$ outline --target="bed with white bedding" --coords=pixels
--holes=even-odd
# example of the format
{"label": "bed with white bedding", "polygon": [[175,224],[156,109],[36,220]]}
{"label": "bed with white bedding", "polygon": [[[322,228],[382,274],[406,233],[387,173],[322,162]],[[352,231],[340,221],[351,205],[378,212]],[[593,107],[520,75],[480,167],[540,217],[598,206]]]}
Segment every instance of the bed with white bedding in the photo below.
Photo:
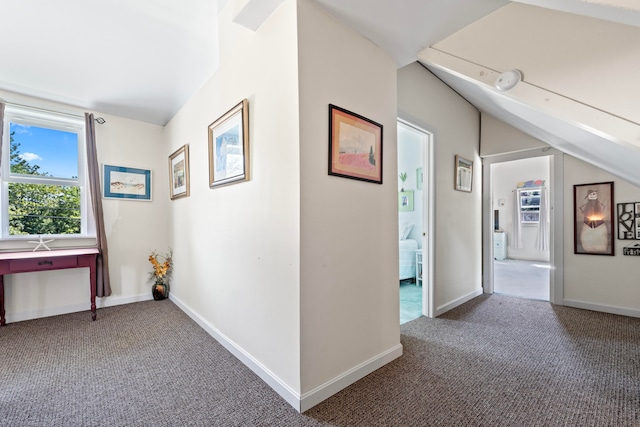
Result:
{"label": "bed with white bedding", "polygon": [[415,278],[416,270],[416,250],[418,249],[418,245],[417,241],[411,239],[399,240],[399,280],[402,280],[411,278]]}
{"label": "bed with white bedding", "polygon": [[402,280],[411,278],[415,278],[416,271],[416,267],[415,260],[416,262],[415,252],[418,248],[418,244],[417,241],[411,239],[407,239],[413,227],[413,225],[403,221],[399,223],[399,280]]}

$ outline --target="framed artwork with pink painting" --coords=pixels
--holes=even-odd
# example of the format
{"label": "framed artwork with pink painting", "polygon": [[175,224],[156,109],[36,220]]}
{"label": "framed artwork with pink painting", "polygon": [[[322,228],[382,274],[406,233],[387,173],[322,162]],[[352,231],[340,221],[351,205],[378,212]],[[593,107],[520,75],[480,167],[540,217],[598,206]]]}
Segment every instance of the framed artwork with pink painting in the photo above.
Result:
{"label": "framed artwork with pink painting", "polygon": [[371,120],[360,115],[336,106],[329,103],[329,175],[382,184],[382,170],[383,126]]}

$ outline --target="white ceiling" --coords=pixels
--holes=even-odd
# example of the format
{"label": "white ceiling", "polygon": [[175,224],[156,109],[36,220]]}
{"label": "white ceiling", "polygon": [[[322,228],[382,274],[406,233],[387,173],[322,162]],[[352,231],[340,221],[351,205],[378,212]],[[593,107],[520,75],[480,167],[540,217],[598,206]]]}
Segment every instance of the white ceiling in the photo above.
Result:
{"label": "white ceiling", "polygon": [[[315,0],[323,8],[347,25],[366,37],[391,54],[396,60],[400,67],[417,60],[417,53],[443,39],[497,9],[510,3],[506,0],[351,0]],[[518,2],[631,25],[640,26],[640,0],[514,0]]]}
{"label": "white ceiling", "polygon": [[[0,28],[3,50],[0,60],[0,89],[60,102],[87,109],[157,124],[164,125],[211,76],[217,67],[217,12],[228,0],[190,0],[187,4],[173,0],[60,0],[52,1],[30,0],[1,0],[0,13],[4,18]],[[391,54],[400,67],[417,60],[417,53],[509,2],[504,0],[317,0],[320,6]],[[636,0],[519,0],[526,3],[573,12],[640,26],[640,3]]]}
{"label": "white ceiling", "polygon": [[2,52],[0,56],[0,89],[60,102],[96,111],[162,125],[166,124],[186,101],[210,78],[217,66],[217,20],[218,8],[215,0],[189,0],[188,4],[174,0],[60,0],[52,1],[30,0],[2,0],[0,4]]}

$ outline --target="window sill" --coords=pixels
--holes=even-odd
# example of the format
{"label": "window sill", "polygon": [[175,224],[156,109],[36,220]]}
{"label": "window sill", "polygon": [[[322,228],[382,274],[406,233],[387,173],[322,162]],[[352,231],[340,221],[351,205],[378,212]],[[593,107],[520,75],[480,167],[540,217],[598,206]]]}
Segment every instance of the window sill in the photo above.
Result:
{"label": "window sill", "polygon": [[[54,240],[51,242],[45,244],[50,250],[57,249],[81,248],[90,247],[94,247],[98,244],[95,236],[77,236],[69,237],[65,236],[63,237],[43,237],[42,240],[46,242],[48,240]],[[0,252],[25,251],[33,251],[38,244],[38,237],[33,236],[27,237],[13,237],[2,239],[0,241]],[[39,250],[47,250],[41,247]]]}

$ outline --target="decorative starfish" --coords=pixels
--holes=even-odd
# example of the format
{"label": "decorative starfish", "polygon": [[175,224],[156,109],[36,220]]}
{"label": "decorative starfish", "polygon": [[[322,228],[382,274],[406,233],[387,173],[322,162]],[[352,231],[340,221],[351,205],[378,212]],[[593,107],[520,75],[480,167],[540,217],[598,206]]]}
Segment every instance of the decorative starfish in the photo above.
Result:
{"label": "decorative starfish", "polygon": [[34,252],[38,250],[40,247],[44,247],[47,250],[51,250],[46,244],[54,241],[54,239],[52,239],[44,241],[43,240],[42,236],[39,236],[39,240],[37,241],[29,241],[29,243],[37,244],[37,245],[33,250]]}

